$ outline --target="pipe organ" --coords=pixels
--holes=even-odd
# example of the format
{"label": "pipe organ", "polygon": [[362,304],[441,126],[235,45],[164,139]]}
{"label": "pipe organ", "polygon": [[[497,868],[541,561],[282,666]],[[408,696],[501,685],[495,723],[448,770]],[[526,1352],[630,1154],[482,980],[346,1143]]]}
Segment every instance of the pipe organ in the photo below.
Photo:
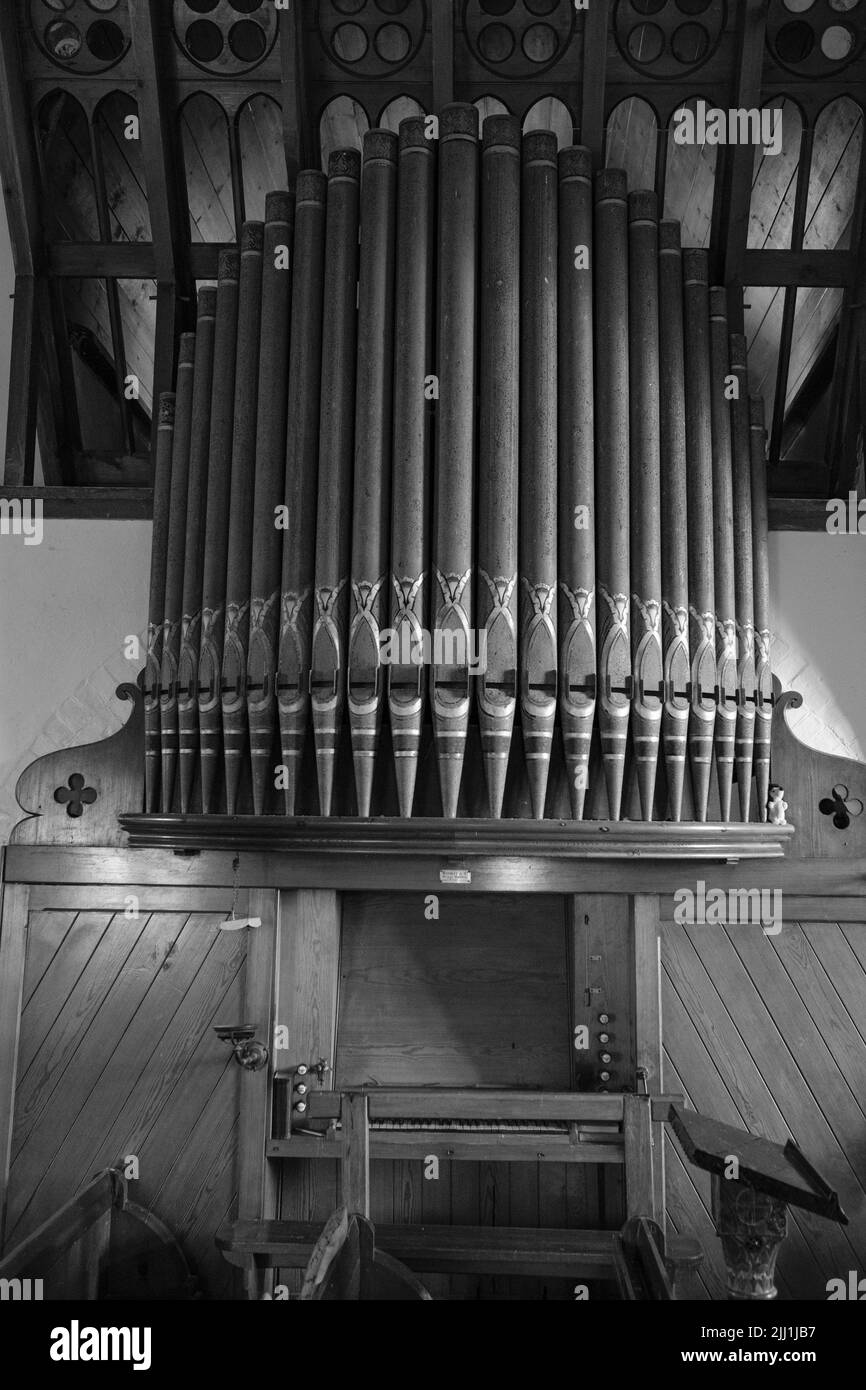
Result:
{"label": "pipe organ", "polygon": [[264,224],[245,223],[239,249],[222,253],[218,287],[200,290],[196,332],[182,336],[175,391],[160,398],[145,704],[146,811],[191,813],[725,821],[766,819],[772,715],[763,413],[749,392],[744,338],[728,333],[726,290],[711,284],[707,252],[682,245],[678,223],[660,220],[655,193],[628,189],[622,170],[593,171],[588,149],[562,148],[548,131],[522,135],[519,120],[456,104],[441,111],[437,131],[420,116],[331,155],[328,172],[301,171],[293,190],[269,195]]}

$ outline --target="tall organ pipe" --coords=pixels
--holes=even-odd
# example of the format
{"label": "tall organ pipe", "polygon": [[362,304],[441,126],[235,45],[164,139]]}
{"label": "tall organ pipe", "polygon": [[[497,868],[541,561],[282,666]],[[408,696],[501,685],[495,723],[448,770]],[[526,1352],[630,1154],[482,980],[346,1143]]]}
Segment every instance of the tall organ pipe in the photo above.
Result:
{"label": "tall organ pipe", "polygon": [[215,811],[221,743],[221,677],[225,616],[225,594],[234,407],[240,255],[232,249],[220,254],[216,321],[206,509],[204,528],[204,553],[202,587],[202,614],[198,685],[202,809],[205,814]]}
{"label": "tall organ pipe", "polygon": [[320,808],[325,817],[332,813],[335,764],[346,698],[346,657],[350,555],[357,326],[356,313],[360,155],[355,149],[333,151],[329,161],[325,263],[324,330],[323,334],[315,580],[315,616],[310,684]]}
{"label": "tall organ pipe", "polygon": [[770,764],[773,705],[769,592],[767,479],[766,475],[764,407],[761,398],[753,398],[750,403],[754,580],[754,605],[757,696],[754,747],[755,792],[761,822],[766,822],[770,779]]}
{"label": "tall organ pipe", "polygon": [[478,714],[490,812],[493,817],[501,817],[516,705],[517,655],[518,475],[520,368],[520,309],[521,125],[515,116],[489,116],[483,127],[481,219],[481,291],[479,463],[478,498],[478,627],[485,639],[486,661],[479,683]]}
{"label": "tall organ pipe", "polygon": [[242,767],[247,748],[246,680],[250,624],[250,586],[258,401],[264,234],[264,224],[247,222],[242,229],[235,396],[226,587],[225,626],[222,673],[223,740],[227,814],[236,814]]}
{"label": "tall organ pipe", "polygon": [[288,528],[283,532],[277,691],[282,763],[285,769],[284,810],[286,815],[295,815],[300,769],[308,729],[317,491],[325,232],[326,177],[320,171],[308,170],[298,174],[296,197],[284,492]]}
{"label": "tall organ pipe", "polygon": [[715,750],[721,821],[730,820],[735,747],[738,681],[738,654],[737,643],[730,386],[731,377],[726,289],[715,286],[710,293],[713,448],[713,468],[716,642],[718,698],[715,731]]}
{"label": "tall organ pipe", "polygon": [[200,651],[204,524],[208,479],[208,448],[212,399],[217,291],[209,287],[199,291],[186,523],[182,610],[178,672],[179,765],[178,772],[180,808],[182,815],[190,811],[194,777],[199,746],[198,699],[198,670]]}
{"label": "tall organ pipe", "polygon": [[662,736],[670,818],[676,822],[681,821],[686,761],[689,708],[689,625],[686,415],[684,380],[682,255],[679,223],[663,220],[659,227],[660,332],[660,381],[659,412],[661,479],[662,620],[665,699],[662,717]]}
{"label": "tall organ pipe", "polygon": [[546,130],[526,134],[523,144],[523,196],[521,246],[521,333],[522,339],[520,413],[521,465],[520,514],[520,689],[523,742],[533,813],[537,820],[544,816],[558,694],[557,607],[557,303],[558,253],[558,155],[556,135]]}
{"label": "tall organ pipe", "polygon": [[632,739],[643,821],[652,821],[664,690],[661,636],[661,585],[659,292],[657,197],[653,191],[633,192],[629,198],[630,422],[631,478],[631,611],[633,676]]}
{"label": "tall organ pipe", "polygon": [[689,748],[695,820],[703,823],[707,818],[714,735],[716,671],[715,646],[712,430],[707,252],[690,248],[683,251],[686,387],[686,431],[688,470],[688,523],[691,673]]}
{"label": "tall organ pipe", "polygon": [[388,667],[388,703],[400,816],[412,816],[425,702],[424,659],[429,600],[430,480],[433,402],[427,399],[433,368],[433,286],[434,278],[436,145],[427,138],[424,117],[404,119],[400,127],[396,262],[391,559],[391,624],[395,649]]}
{"label": "tall organ pipe", "polygon": [[733,470],[734,548],[738,650],[738,685],[735,759],[740,815],[742,822],[749,822],[755,721],[756,684],[754,622],[754,574],[750,441],[750,414],[746,351],[746,337],[734,333],[730,339],[731,370],[736,380],[737,390],[731,404]]}
{"label": "tall organ pipe", "polygon": [[380,641],[390,615],[389,578],[391,456],[392,436],[394,259],[396,230],[397,137],[388,130],[375,130],[365,133],[361,195],[361,234],[356,394],[352,570],[348,656],[348,700],[358,814],[366,818],[370,814],[374,769],[380,736],[385,695]]}
{"label": "tall organ pipe", "polygon": [[599,724],[610,819],[620,820],[631,689],[631,666],[629,612],[629,380],[627,179],[623,170],[605,169],[595,176],[595,209],[596,441],[597,572],[599,620]]}
{"label": "tall organ pipe", "polygon": [[160,686],[165,598],[166,568],[176,396],[173,391],[160,394],[154,470],[153,527],[150,580],[144,703],[145,731],[145,809],[148,814],[159,811],[160,759]]}
{"label": "tall organ pipe", "polygon": [[452,819],[457,813],[470,711],[470,657],[473,644],[474,417],[476,373],[476,317],[478,210],[478,111],[470,104],[454,104],[443,109],[440,116],[438,254],[439,289],[438,322],[438,358],[439,398],[436,439],[434,540],[432,553],[434,650],[431,677],[431,701],[444,816]]}
{"label": "tall organ pipe", "polygon": [[187,332],[181,336],[176,393],[176,407],[173,443],[171,489],[169,506],[160,691],[161,787],[161,808],[163,813],[171,813],[179,745],[177,694],[185,555],[187,503],[192,426],[196,349],[196,334]]}
{"label": "tall organ pipe", "polygon": [[266,198],[262,280],[262,302],[250,588],[250,623],[246,694],[250,741],[253,811],[263,815],[272,778],[274,737],[276,724],[276,684],[282,544],[282,533],[277,527],[277,508],[282,504],[285,467],[289,341],[295,201],[293,193],[276,190]]}
{"label": "tall organ pipe", "polygon": [[596,703],[595,511],[592,174],[592,154],[586,147],[572,147],[559,153],[558,457],[560,699],[559,710],[573,818],[582,819],[589,776],[589,759]]}

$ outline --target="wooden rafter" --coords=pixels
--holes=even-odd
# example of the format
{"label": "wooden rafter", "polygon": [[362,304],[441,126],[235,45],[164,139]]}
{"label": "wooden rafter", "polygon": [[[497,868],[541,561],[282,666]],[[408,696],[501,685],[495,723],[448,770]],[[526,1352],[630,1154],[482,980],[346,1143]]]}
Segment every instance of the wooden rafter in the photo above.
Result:
{"label": "wooden rafter", "polygon": [[[837,345],[835,373],[830,405],[826,460],[832,494],[844,496],[856,480],[858,461],[853,441],[857,428],[863,429],[866,415],[866,393],[858,376],[858,359],[861,367],[866,367],[866,212],[866,139],[861,149],[856,202],[852,223],[850,259],[855,272],[854,282],[846,288],[841,311]],[[853,410],[859,415],[859,421],[850,419]]]}
{"label": "wooden rafter", "polygon": [[[157,402],[162,391],[170,390],[173,382],[180,302],[192,303],[193,287],[188,268],[188,223],[179,193],[180,186],[175,154],[177,141],[173,139],[175,102],[170,100],[165,88],[166,60],[160,56],[159,0],[129,0],[132,40],[139,78],[138,98],[143,156],[153,242],[153,260],[157,283],[157,310],[154,361],[153,400]],[[154,431],[159,418],[156,407],[153,411]]]}
{"label": "wooden rafter", "polygon": [[604,153],[604,118],[607,57],[608,9],[607,5],[591,4],[584,15],[583,75],[580,120],[580,143],[591,150],[595,168],[602,168]]}
{"label": "wooden rafter", "polygon": [[[741,286],[749,282],[743,278],[749,226],[754,149],[751,144],[724,146],[715,191],[713,245],[718,248],[717,261],[713,268],[719,283]],[[738,108],[760,107],[767,9],[766,0],[744,0],[739,31],[739,58],[733,104]],[[739,334],[744,331],[741,295],[731,295],[730,314],[730,330]]]}
{"label": "wooden rafter", "polygon": [[279,18],[280,29],[279,36],[281,63],[281,97],[285,153],[288,179],[291,184],[301,168],[319,166],[318,140],[309,105],[303,16],[301,3],[297,0],[288,11],[281,11]]}

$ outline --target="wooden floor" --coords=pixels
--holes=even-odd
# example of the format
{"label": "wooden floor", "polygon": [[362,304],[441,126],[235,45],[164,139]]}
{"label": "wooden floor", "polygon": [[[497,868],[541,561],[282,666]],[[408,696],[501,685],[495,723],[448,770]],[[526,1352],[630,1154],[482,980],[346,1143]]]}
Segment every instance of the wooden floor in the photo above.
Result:
{"label": "wooden floor", "polygon": [[[845,1229],[804,1213],[790,1212],[789,1233],[777,1263],[779,1298],[824,1300],[827,1280],[866,1268],[866,927],[863,922],[786,920],[780,934],[772,938],[751,926],[663,926],[662,947],[665,1090],[682,1090],[695,1110],[781,1142],[792,1137],[839,1195],[850,1224]],[[670,1137],[666,1145],[669,1216],[673,1230],[695,1233],[708,1253],[708,1264],[696,1296],[724,1298],[720,1250],[709,1215],[709,1177],[686,1165]]]}
{"label": "wooden floor", "polygon": [[129,1198],[156,1213],[179,1239],[208,1297],[230,1298],[233,1274],[214,1247],[213,1232],[234,1211],[239,1072],[227,1047],[214,1039],[212,1024],[237,1021],[243,1010],[245,933],[218,932],[219,914],[142,913],[136,921],[108,912],[33,912],[29,924],[7,1233],[9,1245],[25,1237],[105,1166],[122,1166],[128,1154],[138,1157],[140,1179],[129,1183]]}

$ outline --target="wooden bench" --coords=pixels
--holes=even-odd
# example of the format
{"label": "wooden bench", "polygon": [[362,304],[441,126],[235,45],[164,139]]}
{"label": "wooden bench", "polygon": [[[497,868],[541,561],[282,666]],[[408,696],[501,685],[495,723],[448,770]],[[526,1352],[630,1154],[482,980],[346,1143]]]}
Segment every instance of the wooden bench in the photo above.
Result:
{"label": "wooden bench", "polygon": [[[415,1272],[427,1274],[471,1274],[617,1281],[617,1231],[412,1225],[376,1225],[376,1246]],[[261,1297],[266,1269],[305,1269],[322,1228],[318,1223],[279,1221],[240,1221],[224,1225],[217,1233],[216,1244],[230,1263],[247,1271],[250,1297]],[[668,1240],[664,1253],[673,1287],[680,1275],[699,1266],[703,1257],[698,1242],[685,1236]]]}

